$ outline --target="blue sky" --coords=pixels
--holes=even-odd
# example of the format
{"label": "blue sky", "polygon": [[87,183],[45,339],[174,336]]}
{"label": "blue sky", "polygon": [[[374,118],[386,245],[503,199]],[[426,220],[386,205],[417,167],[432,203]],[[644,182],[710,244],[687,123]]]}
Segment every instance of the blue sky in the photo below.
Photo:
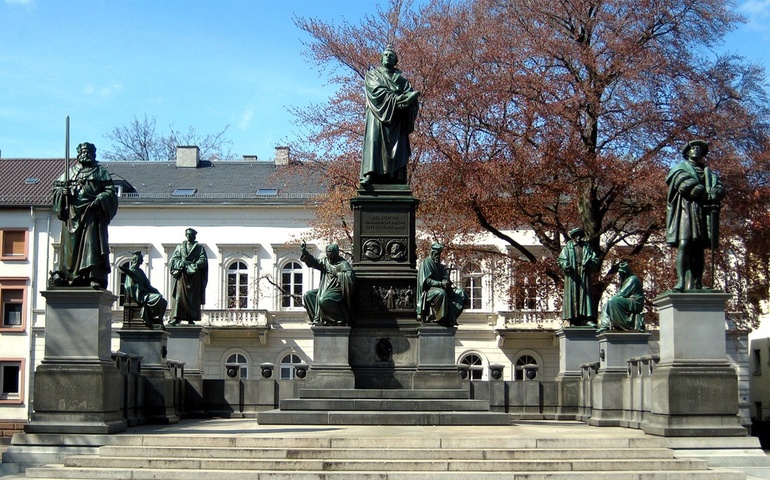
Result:
{"label": "blue sky", "polygon": [[[287,107],[298,107],[327,98],[333,91],[316,67],[305,60],[303,41],[309,38],[294,25],[293,17],[317,17],[331,21],[346,19],[353,22],[376,11],[373,0],[0,0],[0,154],[4,158],[63,157],[65,116],[71,117],[71,144],[92,141],[101,151],[110,145],[104,135],[117,126],[128,124],[135,117],[157,117],[157,128],[165,133],[169,124],[184,132],[191,125],[201,134],[217,132],[230,125],[226,135],[233,142],[232,150],[240,155],[256,155],[263,160],[272,159],[275,146],[285,144],[297,131]],[[770,0],[737,0],[738,9],[750,21],[728,37],[725,49],[762,64],[770,72]]]}

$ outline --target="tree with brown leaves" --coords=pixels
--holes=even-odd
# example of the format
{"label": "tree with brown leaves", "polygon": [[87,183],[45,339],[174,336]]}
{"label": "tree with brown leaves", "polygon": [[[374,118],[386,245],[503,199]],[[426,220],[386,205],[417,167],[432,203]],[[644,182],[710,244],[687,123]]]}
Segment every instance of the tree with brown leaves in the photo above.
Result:
{"label": "tree with brown leaves", "polygon": [[[718,278],[705,280],[736,294],[735,303],[754,322],[769,262],[770,243],[762,231],[768,223],[770,157],[768,91],[763,69],[736,56],[714,54],[714,49],[741,18],[723,0],[456,0],[434,0],[416,8],[405,0],[391,0],[388,6],[357,25],[302,19],[296,23],[315,39],[309,46],[310,60],[327,69],[339,89],[327,102],[296,112],[308,135],[293,148],[304,167],[326,181],[330,191],[319,211],[319,223],[325,236],[349,227],[348,199],[356,194],[363,133],[363,78],[386,44],[394,45],[414,88],[422,92],[420,116],[412,140],[413,152],[409,173],[415,197],[421,200],[419,215],[423,231],[434,240],[471,250],[479,233],[493,234],[511,247],[505,252],[482,252],[513,264],[518,276],[539,275],[555,287],[562,282],[555,261],[570,229],[579,225],[602,263],[595,282],[597,302],[611,281],[618,260],[628,258],[647,286],[650,299],[674,285],[674,264],[664,240],[666,172],[687,140],[700,137],[710,141],[710,163],[727,187],[721,231],[726,244],[718,256]],[[534,231],[538,246],[520,244],[510,232],[518,230]]]}

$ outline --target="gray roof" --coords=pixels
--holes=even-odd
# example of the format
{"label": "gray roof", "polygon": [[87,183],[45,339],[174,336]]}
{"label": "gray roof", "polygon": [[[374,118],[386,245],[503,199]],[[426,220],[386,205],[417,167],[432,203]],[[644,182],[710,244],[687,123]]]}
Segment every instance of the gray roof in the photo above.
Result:
{"label": "gray roof", "polygon": [[[144,204],[241,204],[245,205],[262,204],[302,204],[311,202],[323,192],[323,186],[312,179],[305,178],[300,171],[270,162],[227,161],[219,162],[201,161],[198,167],[180,167],[174,162],[114,162],[98,162],[108,170],[117,184],[122,187],[121,205]],[[53,181],[60,176],[63,170],[64,159],[0,159],[0,206],[11,205],[51,204],[50,194]],[[37,196],[33,199],[27,196],[29,188],[23,187],[23,177],[34,176],[41,177],[35,190]],[[188,195],[173,195],[179,189],[187,189]],[[12,171],[28,173],[11,175]]]}
{"label": "gray roof", "polygon": [[52,202],[51,195],[53,182],[64,172],[64,159],[0,159],[0,207],[50,206]]}

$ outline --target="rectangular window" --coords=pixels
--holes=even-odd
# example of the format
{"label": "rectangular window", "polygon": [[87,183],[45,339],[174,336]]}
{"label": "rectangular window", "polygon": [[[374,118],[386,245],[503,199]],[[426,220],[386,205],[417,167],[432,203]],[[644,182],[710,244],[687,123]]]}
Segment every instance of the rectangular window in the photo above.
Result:
{"label": "rectangular window", "polygon": [[0,230],[0,260],[27,260],[27,230]]}
{"label": "rectangular window", "polygon": [[757,349],[754,349],[752,353],[753,353],[753,374],[758,375],[762,373],[761,365],[761,350]]}
{"label": "rectangular window", "polygon": [[23,359],[0,359],[0,403],[21,403],[23,400]]}
{"label": "rectangular window", "polygon": [[0,331],[24,331],[25,327],[25,313],[26,279],[0,279]]}

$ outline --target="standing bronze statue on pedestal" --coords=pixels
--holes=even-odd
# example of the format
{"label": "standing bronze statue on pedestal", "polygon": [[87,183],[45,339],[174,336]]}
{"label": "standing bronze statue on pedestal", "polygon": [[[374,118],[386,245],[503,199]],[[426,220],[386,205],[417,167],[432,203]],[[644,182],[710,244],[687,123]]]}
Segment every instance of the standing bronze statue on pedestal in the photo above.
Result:
{"label": "standing bronze statue on pedestal", "polygon": [[418,100],[420,92],[414,91],[408,81],[396,67],[398,56],[390,45],[382,52],[381,65],[367,72],[365,78],[366,100],[366,122],[363,155],[360,172],[360,182],[363,187],[374,183],[407,184],[407,165],[411,152],[408,135],[413,132],[419,107]]}
{"label": "standing bronze statue on pedestal", "polygon": [[592,274],[598,267],[600,261],[586,240],[583,228],[578,227],[572,229],[569,233],[570,238],[558,256],[558,264],[564,273],[564,293],[562,319],[570,322],[570,326],[596,326],[595,321],[596,313],[593,299]]}
{"label": "standing bronze statue on pedestal", "polygon": [[170,271],[172,276],[176,281],[172,293],[173,300],[170,325],[177,325],[183,321],[193,324],[201,319],[201,312],[202,306],[205,302],[205,291],[208,280],[208,260],[204,245],[196,241],[197,231],[189,227],[185,233],[187,239],[177,246],[170,260]]}
{"label": "standing bronze statue on pedestal", "polygon": [[55,182],[52,195],[54,212],[63,223],[58,269],[52,275],[50,282],[53,286],[89,286],[96,289],[106,289],[110,271],[108,233],[108,225],[117,212],[119,202],[116,188],[108,171],[99,165],[96,160],[96,146],[90,143],[81,143],[77,148],[79,164],[71,168],[67,166],[62,177]]}
{"label": "standing bronze statue on pedestal", "polygon": [[666,240],[669,245],[678,249],[676,264],[678,281],[672,290],[677,291],[704,289],[702,281],[705,265],[704,249],[708,248],[712,250],[712,268],[713,266],[713,254],[718,247],[719,237],[719,213],[725,193],[723,185],[712,170],[704,164],[704,160],[709,151],[708,144],[702,140],[694,140],[687,143],[682,152],[684,159],[671,169],[666,179],[668,187],[666,226]]}

